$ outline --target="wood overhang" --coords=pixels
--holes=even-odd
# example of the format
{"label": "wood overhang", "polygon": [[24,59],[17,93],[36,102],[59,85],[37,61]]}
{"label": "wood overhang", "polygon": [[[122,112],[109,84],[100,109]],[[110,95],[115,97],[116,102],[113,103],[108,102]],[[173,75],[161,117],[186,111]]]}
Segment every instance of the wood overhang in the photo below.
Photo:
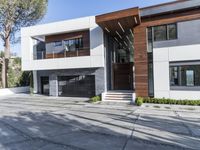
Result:
{"label": "wood overhang", "polygon": [[130,31],[130,29],[132,30],[135,26],[139,25],[141,22],[139,11],[139,8],[137,7],[133,8],[118,11],[105,14],[96,16],[96,22],[102,29],[107,31],[108,32],[112,35],[115,36],[120,36],[116,33],[118,32],[121,36],[122,35],[127,31]]}

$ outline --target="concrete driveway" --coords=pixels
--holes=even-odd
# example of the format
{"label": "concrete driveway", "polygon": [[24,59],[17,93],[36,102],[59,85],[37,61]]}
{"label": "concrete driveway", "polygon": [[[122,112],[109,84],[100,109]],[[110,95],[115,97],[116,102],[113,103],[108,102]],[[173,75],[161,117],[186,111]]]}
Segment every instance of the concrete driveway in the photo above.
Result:
{"label": "concrete driveway", "polygon": [[200,149],[200,107],[160,105],[152,105],[148,104],[138,107],[126,104],[107,103],[95,104],[89,104],[80,99],[62,98],[54,98],[38,96],[19,95],[0,98],[0,150],[181,150]]}

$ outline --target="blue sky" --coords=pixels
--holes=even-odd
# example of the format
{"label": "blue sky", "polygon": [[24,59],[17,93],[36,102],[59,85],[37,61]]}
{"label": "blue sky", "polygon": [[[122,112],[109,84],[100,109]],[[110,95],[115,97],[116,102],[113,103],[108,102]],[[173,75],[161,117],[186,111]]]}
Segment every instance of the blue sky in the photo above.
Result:
{"label": "blue sky", "polygon": [[[139,6],[140,7],[144,7],[167,2],[172,1],[174,0],[49,0],[47,12],[40,24],[47,23],[64,20],[69,19],[95,15],[101,14],[127,8],[135,7]],[[12,44],[11,51],[13,52],[17,52],[20,57],[21,46],[20,48],[20,43],[17,44],[13,45]],[[0,50],[4,50],[1,42],[0,45]]]}

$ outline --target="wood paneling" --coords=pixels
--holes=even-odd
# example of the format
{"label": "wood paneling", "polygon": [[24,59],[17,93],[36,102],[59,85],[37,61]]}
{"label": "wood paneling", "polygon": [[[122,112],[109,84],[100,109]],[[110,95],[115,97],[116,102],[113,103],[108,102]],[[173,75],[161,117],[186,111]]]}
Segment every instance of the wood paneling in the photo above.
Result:
{"label": "wood paneling", "polygon": [[[128,31],[140,23],[139,9],[137,8],[130,8],[132,9],[127,9],[110,13],[105,14],[97,16],[96,17],[96,23],[100,26],[105,30],[107,28],[109,30],[109,34],[116,36],[116,30],[120,35],[124,34],[124,32]],[[121,28],[119,24],[120,23],[124,30],[124,31]]]}
{"label": "wood paneling", "polygon": [[137,16],[139,13],[139,9],[140,8],[136,7],[134,8],[133,8],[122,10],[109,13],[108,13],[101,15],[96,16],[96,22],[99,23],[107,21],[115,20],[128,17],[133,16]]}
{"label": "wood paneling", "polygon": [[89,30],[84,30],[86,31],[82,31],[67,33],[54,35],[50,35],[45,37],[45,42],[48,43],[58,41],[72,39],[78,38],[82,37],[83,39],[83,46],[86,47],[90,47],[90,35]]}
{"label": "wood paneling", "polygon": [[148,69],[147,48],[147,43],[146,36],[147,38],[146,31],[146,27],[142,26],[138,26],[134,28],[134,51],[135,69],[135,91],[137,96],[148,97]]}

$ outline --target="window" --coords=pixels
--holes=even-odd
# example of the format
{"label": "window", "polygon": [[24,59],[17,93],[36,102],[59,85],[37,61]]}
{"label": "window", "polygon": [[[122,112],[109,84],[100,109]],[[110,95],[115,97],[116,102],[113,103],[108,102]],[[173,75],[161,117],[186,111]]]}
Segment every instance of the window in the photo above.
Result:
{"label": "window", "polygon": [[192,70],[186,70],[186,85],[189,86],[194,86],[194,71]]}
{"label": "window", "polygon": [[200,65],[181,65],[179,66],[171,66],[170,69],[170,85],[173,86],[185,86],[189,87],[200,86]]}
{"label": "window", "polygon": [[178,81],[178,67],[171,67],[170,70],[170,74],[171,72],[170,76],[170,80],[171,86],[178,86],[179,82]]}
{"label": "window", "polygon": [[62,46],[62,41],[55,41],[54,44],[55,47],[60,46]]}
{"label": "window", "polygon": [[172,40],[177,39],[177,25],[175,24],[171,24],[169,25],[168,26],[168,40]]}
{"label": "window", "polygon": [[66,40],[64,41],[65,45],[65,49],[66,51],[70,51],[81,50],[79,49],[83,48],[83,39],[81,38],[76,38],[78,39],[74,39]]}
{"label": "window", "polygon": [[165,24],[164,26],[160,26],[154,27],[154,41],[160,41],[167,40],[167,27]]}
{"label": "window", "polygon": [[152,28],[151,27],[147,29],[148,31],[147,30],[148,34],[148,47],[147,51],[148,53],[152,53],[153,51],[153,38],[152,40],[153,37],[152,32]]}
{"label": "window", "polygon": [[169,25],[164,25],[152,27],[153,31],[153,35],[152,36],[154,40],[155,41],[159,41],[172,40],[177,39],[177,24],[167,24]]}

